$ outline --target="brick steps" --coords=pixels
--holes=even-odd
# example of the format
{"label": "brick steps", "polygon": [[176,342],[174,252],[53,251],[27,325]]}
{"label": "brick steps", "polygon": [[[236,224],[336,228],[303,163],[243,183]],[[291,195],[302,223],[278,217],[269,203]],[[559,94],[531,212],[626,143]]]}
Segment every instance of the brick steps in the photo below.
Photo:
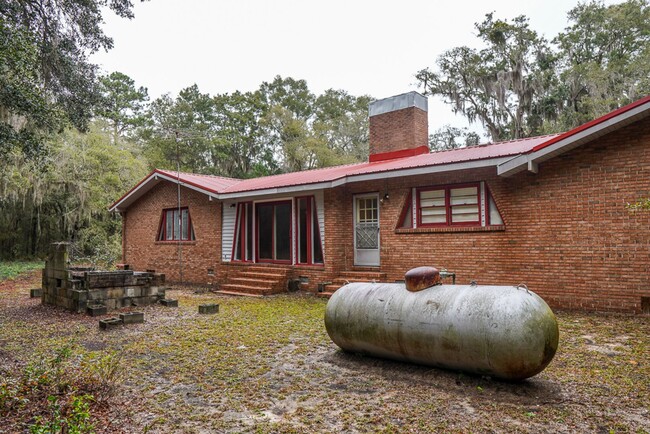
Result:
{"label": "brick steps", "polygon": [[287,292],[287,276],[288,270],[285,268],[279,268],[259,266],[250,266],[238,270],[231,275],[226,283],[222,284],[217,292],[223,294],[253,296],[260,297],[280,293]]}

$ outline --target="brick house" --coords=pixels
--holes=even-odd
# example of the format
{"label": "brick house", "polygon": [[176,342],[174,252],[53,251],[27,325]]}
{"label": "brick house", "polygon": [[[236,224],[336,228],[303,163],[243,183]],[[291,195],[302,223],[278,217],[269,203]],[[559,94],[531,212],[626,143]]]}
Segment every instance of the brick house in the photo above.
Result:
{"label": "brick house", "polygon": [[245,180],[155,170],[110,207],[123,217],[123,261],[138,270],[154,269],[167,274],[169,280],[216,285],[223,292],[263,294],[287,290],[287,280],[297,280],[302,290],[330,292],[347,281],[359,280],[400,281],[407,270],[418,265],[431,265],[454,272],[458,283],[517,285],[524,282],[554,307],[637,312],[650,310],[650,212],[630,212],[625,204],[650,196],[650,96],[565,133],[433,153],[428,153],[427,99],[414,92],[373,102],[370,107],[370,153],[368,162]]}

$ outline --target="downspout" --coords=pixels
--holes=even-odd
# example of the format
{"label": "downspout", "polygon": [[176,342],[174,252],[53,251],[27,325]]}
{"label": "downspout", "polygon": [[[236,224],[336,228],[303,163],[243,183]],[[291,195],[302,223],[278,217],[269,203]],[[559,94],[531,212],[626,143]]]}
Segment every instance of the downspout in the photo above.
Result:
{"label": "downspout", "polygon": [[127,263],[126,253],[127,231],[127,212],[125,211],[121,211],[120,213],[122,220],[122,263],[125,264]]}
{"label": "downspout", "polygon": [[[180,162],[179,139],[179,135],[178,131],[175,131],[175,135],[177,164],[177,200],[179,225],[178,248],[179,276],[179,283],[182,284],[183,282],[183,275],[182,252],[182,241],[183,227],[182,223],[181,202],[181,192],[180,169]],[[188,232],[188,240],[189,238],[189,230]],[[189,216],[188,219],[189,222]]]}

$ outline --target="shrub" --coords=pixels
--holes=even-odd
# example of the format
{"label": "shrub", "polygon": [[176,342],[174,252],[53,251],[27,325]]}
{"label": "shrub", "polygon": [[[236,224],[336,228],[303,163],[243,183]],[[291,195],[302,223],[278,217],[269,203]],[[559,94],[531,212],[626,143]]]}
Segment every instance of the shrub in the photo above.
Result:
{"label": "shrub", "polygon": [[123,372],[121,354],[117,352],[92,356],[77,355],[72,347],[65,346],[56,350],[51,354],[41,354],[34,356],[30,362],[21,364],[17,362],[8,363],[0,368],[0,420],[10,416],[15,421],[20,421],[23,427],[30,423],[29,428],[30,433],[93,433],[92,414],[92,407],[111,396]]}

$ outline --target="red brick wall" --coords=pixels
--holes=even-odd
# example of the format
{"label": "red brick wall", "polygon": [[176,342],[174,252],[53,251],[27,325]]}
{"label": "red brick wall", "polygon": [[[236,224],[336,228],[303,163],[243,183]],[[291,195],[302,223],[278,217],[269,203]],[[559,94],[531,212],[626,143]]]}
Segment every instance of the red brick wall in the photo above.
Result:
{"label": "red brick wall", "polygon": [[[625,204],[650,195],[650,119],[645,119],[540,165],[538,174],[523,172],[509,178],[498,177],[494,168],[358,183],[325,191],[325,267],[292,267],[290,277],[306,276],[310,278],[309,289],[315,289],[317,283],[333,279],[340,271],[353,269],[352,194],[370,192],[389,193],[390,197],[381,207],[381,271],[387,273],[389,280],[402,279],[405,272],[414,266],[431,265],[457,272],[457,283],[467,283],[474,279],[480,284],[516,285],[524,282],[554,307],[594,310],[640,311],[640,297],[650,297],[650,212],[632,213],[626,209]],[[397,222],[410,188],[485,180],[505,221],[505,230],[493,231],[467,229],[443,232],[424,229],[412,230],[396,230]],[[127,210],[125,221],[125,261],[138,269],[155,269],[168,274],[170,280],[177,280],[177,246],[154,242],[162,209],[176,206],[176,187],[172,184],[160,184]],[[183,206],[189,206],[197,241],[183,247],[186,280],[197,282],[223,281],[229,270],[239,266],[220,263],[221,205],[217,201],[209,202],[206,196],[189,190],[183,190]],[[214,278],[207,275],[207,268],[214,268],[219,274]]]}
{"label": "red brick wall", "polygon": [[[556,307],[596,310],[640,311],[640,297],[650,297],[650,212],[631,213],[625,204],[650,195],[650,120],[646,119],[540,165],[539,174],[524,172],[509,178],[498,178],[494,169],[488,169],[360,183],[346,187],[347,199],[342,202],[344,218],[333,230],[346,231],[348,239],[352,239],[352,194],[373,191],[388,192],[391,198],[381,206],[381,271],[388,273],[388,279],[402,279],[404,272],[415,266],[430,265],[446,268],[457,273],[457,283],[467,283],[474,279],[480,284],[516,285],[523,282]],[[487,181],[505,223],[505,231],[437,232],[421,229],[414,233],[400,233],[394,229],[410,187],[477,181]],[[351,241],[347,244],[344,257],[348,268],[353,266]]]}
{"label": "red brick wall", "polygon": [[427,112],[415,107],[411,107],[369,117],[369,151],[370,155],[378,154],[416,148],[423,146],[428,146],[428,123]]}
{"label": "red brick wall", "polygon": [[[180,275],[178,242],[155,241],[158,231],[163,209],[178,207],[176,184],[161,182],[134,204],[128,208],[123,217],[124,251],[123,262],[128,264],[135,270],[153,269],[166,274],[167,281],[178,282]],[[190,189],[181,188],[181,207],[188,207],[196,240],[182,242],[183,282],[208,283],[216,281],[218,276],[208,276],[208,269],[213,269],[217,273],[221,258],[221,203],[217,201],[209,201],[207,196]]]}

